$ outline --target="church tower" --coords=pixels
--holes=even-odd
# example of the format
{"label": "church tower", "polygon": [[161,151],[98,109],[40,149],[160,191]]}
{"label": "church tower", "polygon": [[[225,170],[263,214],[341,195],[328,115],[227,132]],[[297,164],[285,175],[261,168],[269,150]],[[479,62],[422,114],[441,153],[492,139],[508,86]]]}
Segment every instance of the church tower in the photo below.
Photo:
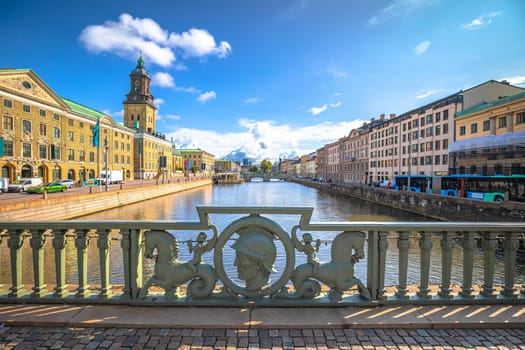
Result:
{"label": "church tower", "polygon": [[126,99],[123,103],[124,107],[124,123],[126,127],[139,129],[150,134],[154,133],[156,128],[156,108],[153,104],[154,97],[150,94],[150,83],[151,79],[147,73],[142,56],[140,56],[137,62],[137,66],[135,68],[130,74],[130,92],[126,95]]}

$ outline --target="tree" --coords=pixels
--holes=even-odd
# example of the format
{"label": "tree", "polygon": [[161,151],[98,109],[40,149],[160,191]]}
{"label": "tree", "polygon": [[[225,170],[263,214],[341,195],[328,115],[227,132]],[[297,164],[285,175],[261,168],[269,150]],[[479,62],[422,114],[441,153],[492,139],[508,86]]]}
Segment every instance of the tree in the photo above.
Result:
{"label": "tree", "polygon": [[272,164],[269,160],[263,159],[260,166],[261,171],[266,172],[271,172],[272,170]]}
{"label": "tree", "polygon": [[252,166],[249,168],[249,172],[254,173],[256,173],[258,170],[256,166]]}

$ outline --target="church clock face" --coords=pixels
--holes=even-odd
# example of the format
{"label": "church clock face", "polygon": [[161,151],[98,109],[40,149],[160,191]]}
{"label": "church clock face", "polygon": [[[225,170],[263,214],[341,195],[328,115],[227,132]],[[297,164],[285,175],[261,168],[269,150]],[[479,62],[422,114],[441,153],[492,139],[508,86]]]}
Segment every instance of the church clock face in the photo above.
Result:
{"label": "church clock face", "polygon": [[140,82],[139,80],[135,80],[134,83],[134,91],[136,92],[138,91],[140,86]]}

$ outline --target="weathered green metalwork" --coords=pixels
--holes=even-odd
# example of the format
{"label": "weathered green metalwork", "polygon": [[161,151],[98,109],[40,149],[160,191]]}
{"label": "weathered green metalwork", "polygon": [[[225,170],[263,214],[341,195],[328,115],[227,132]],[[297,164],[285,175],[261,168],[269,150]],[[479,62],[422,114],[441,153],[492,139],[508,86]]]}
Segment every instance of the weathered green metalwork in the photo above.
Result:
{"label": "weathered green metalwork", "polygon": [[[117,221],[0,222],[0,253],[8,255],[11,284],[0,285],[0,302],[79,303],[101,303],[155,305],[201,305],[326,306],[425,303],[512,303],[525,304],[525,286],[515,284],[518,243],[524,237],[525,225],[518,223],[434,222],[311,222],[313,207],[232,207],[198,206],[198,221]],[[430,271],[434,248],[441,252],[441,282],[437,293],[430,291]],[[398,249],[397,269],[399,273],[397,285],[385,287],[387,255]],[[452,281],[452,258],[456,240],[461,240],[463,277],[461,281]],[[494,266],[499,242],[501,242],[504,265],[504,281],[500,286],[494,283]],[[334,238],[330,247],[330,261],[322,262],[317,255],[320,250],[328,248],[320,242],[325,232],[333,233]],[[237,215],[220,233],[211,219],[210,215]],[[110,275],[116,261],[120,261],[123,284],[112,285]],[[419,262],[419,281],[414,285],[408,286],[408,267]],[[288,233],[279,223],[278,216],[297,217],[297,223]],[[32,260],[32,281],[26,290],[23,284],[23,267]],[[483,257],[483,275],[473,277],[475,255]],[[412,240],[418,240],[419,259],[412,262],[409,254]],[[355,267],[366,253],[366,276],[358,276]],[[232,266],[225,266],[224,255],[227,248],[236,255]],[[88,271],[88,261],[100,272],[100,277],[94,282]],[[189,261],[179,261],[179,249],[188,249]],[[474,277],[484,282],[479,293],[472,285]],[[24,238],[29,238],[31,254],[24,254]],[[45,269],[45,262],[54,257],[54,269]],[[295,266],[296,256],[302,255],[307,262]],[[191,239],[180,240],[181,232],[191,233]],[[202,261],[206,254],[213,258],[213,265]],[[475,241],[481,238],[482,250],[476,249]],[[276,267],[278,255],[285,262]],[[1,247],[4,237],[8,237],[6,247]],[[462,283],[459,292],[451,286]],[[46,245],[51,241],[50,253],[46,253]],[[66,266],[76,266],[76,270],[67,271]],[[397,242],[389,249],[389,239]],[[71,282],[71,272],[79,285]],[[432,244],[435,239],[439,239],[440,245]],[[153,273],[145,271],[151,265]],[[74,241],[74,246],[68,245],[68,241]],[[0,261],[7,259],[2,255]]]}

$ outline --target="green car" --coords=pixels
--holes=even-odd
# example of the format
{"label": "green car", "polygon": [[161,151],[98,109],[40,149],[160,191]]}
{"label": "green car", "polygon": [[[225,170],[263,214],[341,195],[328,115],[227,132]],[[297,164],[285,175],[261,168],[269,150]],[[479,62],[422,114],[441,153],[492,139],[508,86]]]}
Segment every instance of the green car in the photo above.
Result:
{"label": "green car", "polygon": [[46,193],[61,192],[66,191],[67,187],[67,186],[59,182],[50,182],[50,183],[38,185],[39,186],[29,187],[26,191],[26,192],[32,194],[36,193],[39,194]]}

